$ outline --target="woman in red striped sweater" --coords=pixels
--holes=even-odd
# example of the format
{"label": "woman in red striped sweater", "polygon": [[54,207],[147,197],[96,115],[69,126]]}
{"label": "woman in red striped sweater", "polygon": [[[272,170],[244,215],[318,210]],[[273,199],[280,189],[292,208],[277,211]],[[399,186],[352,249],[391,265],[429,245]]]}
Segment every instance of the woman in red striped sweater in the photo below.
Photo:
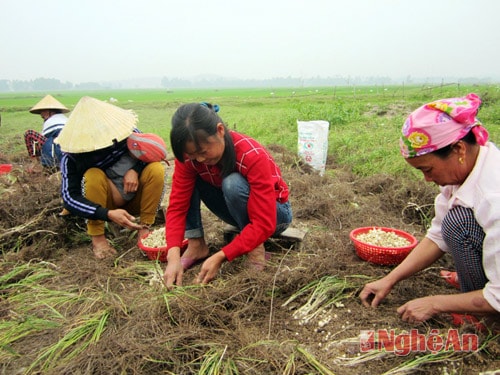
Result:
{"label": "woman in red striped sweater", "polygon": [[[290,224],[292,217],[288,186],[282,178],[280,169],[266,149],[254,139],[228,129],[217,113],[220,107],[205,102],[185,104],[178,108],[173,117],[170,138],[172,150],[175,156],[175,167],[166,219],[166,240],[168,245],[167,265],[164,276],[167,286],[181,285],[183,272],[199,260],[205,259],[195,282],[206,283],[215,278],[223,262],[231,260],[246,254],[248,266],[261,271],[265,265],[265,255],[264,242],[272,236],[282,233]],[[231,242],[213,254],[209,254],[209,250],[205,241],[200,209],[201,200],[211,212],[224,221],[236,227],[241,231]],[[186,251],[181,254],[181,246],[185,237],[189,240]]]}

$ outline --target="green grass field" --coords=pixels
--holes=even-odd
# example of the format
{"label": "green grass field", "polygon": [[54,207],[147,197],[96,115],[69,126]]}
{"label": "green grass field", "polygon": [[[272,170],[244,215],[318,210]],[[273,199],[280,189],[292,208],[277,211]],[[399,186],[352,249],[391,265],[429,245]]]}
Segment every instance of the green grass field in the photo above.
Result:
{"label": "green grass field", "polygon": [[[210,286],[191,285],[187,273],[184,286],[168,291],[161,287],[162,264],[145,260],[137,254],[134,233],[112,238],[122,251],[112,264],[93,259],[83,222],[59,217],[58,180],[42,174],[14,173],[5,177],[3,211],[0,285],[2,289],[0,331],[0,373],[32,374],[81,373],[110,374],[263,374],[345,374],[372,373],[397,374],[413,372],[439,374],[489,373],[493,367],[498,368],[498,335],[481,334],[481,345],[478,351],[442,350],[395,355],[385,348],[359,353],[361,333],[367,329],[388,328],[399,337],[406,335],[410,326],[395,314],[398,301],[430,289],[439,294],[442,287],[437,280],[437,265],[421,271],[420,282],[406,280],[378,311],[363,310],[356,295],[361,285],[386,272],[384,268],[359,262],[350,257],[349,229],[369,216],[385,216],[398,226],[404,223],[399,211],[383,205],[393,196],[385,190],[373,192],[371,183],[354,194],[350,185],[333,184],[334,178],[316,178],[296,167],[292,190],[297,203],[293,224],[308,230],[308,237],[299,252],[281,246],[273,255],[268,272],[254,278],[244,272],[238,277],[241,264],[228,265],[222,276]],[[157,90],[50,93],[71,109],[85,94],[105,101],[115,97],[118,106],[136,111],[139,116],[139,128],[146,132],[156,132],[168,141],[171,115],[181,103],[208,101],[221,105],[220,114],[229,127],[253,136],[265,145],[280,144],[293,151],[297,150],[297,120],[326,120],[330,122],[328,162],[331,167],[326,173],[334,176],[338,166],[349,168],[361,177],[381,173],[422,179],[421,174],[408,166],[399,154],[398,141],[401,127],[407,115],[418,106],[435,99],[477,92],[485,102],[479,114],[494,141],[500,137],[499,87],[493,86],[466,87],[449,85],[440,87],[363,87],[238,90],[190,90],[169,92]],[[2,159],[26,154],[22,133],[29,128],[41,130],[41,116],[30,114],[29,109],[47,93],[29,94],[0,94],[0,155]],[[435,327],[448,327],[447,323],[435,320],[418,327],[419,332],[433,339],[442,334]],[[406,207],[422,212],[419,201],[409,197]],[[321,204],[336,188],[341,191],[332,194],[330,204]],[[302,201],[307,207],[298,215]],[[211,238],[216,247],[219,240]]]}
{"label": "green grass field", "polygon": [[[160,135],[168,142],[171,116],[177,107],[183,103],[205,101],[219,104],[221,108],[220,115],[229,127],[254,137],[265,145],[280,144],[290,150],[297,150],[297,120],[327,120],[330,124],[328,162],[348,167],[359,175],[369,175],[377,173],[404,174],[418,178],[417,174],[409,169],[399,154],[398,141],[401,127],[406,117],[412,110],[425,103],[440,98],[464,95],[473,91],[483,97],[483,106],[479,113],[480,118],[490,133],[491,139],[495,142],[500,136],[500,108],[497,104],[500,98],[500,87],[495,85],[481,86],[465,86],[454,84],[434,87],[419,86],[286,88],[254,89],[188,90],[136,90],[80,92],[72,91],[49,93],[71,109],[82,96],[91,96],[101,100],[117,99],[116,105],[135,111],[139,117],[139,128],[145,132],[154,132]],[[27,129],[41,130],[42,118],[27,111],[47,93],[9,93],[0,95],[0,106],[2,138],[0,144],[3,153],[12,154],[25,152],[22,134]]]}

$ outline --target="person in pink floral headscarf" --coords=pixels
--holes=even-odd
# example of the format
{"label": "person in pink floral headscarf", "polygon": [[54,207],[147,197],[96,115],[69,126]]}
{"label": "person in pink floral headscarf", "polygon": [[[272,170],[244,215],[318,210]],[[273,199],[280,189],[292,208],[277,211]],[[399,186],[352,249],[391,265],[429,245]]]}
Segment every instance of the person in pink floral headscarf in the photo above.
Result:
{"label": "person in pink floral headscarf", "polygon": [[405,322],[420,323],[442,313],[450,313],[454,324],[474,323],[479,330],[487,328],[477,318],[493,322],[500,322],[500,151],[493,143],[488,141],[488,134],[476,116],[481,104],[480,97],[471,93],[464,97],[438,100],[424,105],[410,114],[403,126],[400,147],[401,154],[411,166],[421,171],[426,181],[436,183],[441,189],[435,201],[435,215],[425,237],[402,263],[381,279],[367,284],[359,295],[364,306],[377,307],[397,283],[428,267],[447,253],[453,257],[456,272],[442,271],[441,275],[451,284],[460,289],[460,293],[430,296],[414,299],[399,307],[397,311]]}

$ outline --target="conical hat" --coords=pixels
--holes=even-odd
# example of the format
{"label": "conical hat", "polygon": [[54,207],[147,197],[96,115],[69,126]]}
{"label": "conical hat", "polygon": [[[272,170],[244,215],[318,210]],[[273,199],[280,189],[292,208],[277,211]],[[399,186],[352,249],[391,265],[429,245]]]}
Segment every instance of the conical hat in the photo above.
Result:
{"label": "conical hat", "polygon": [[70,153],[83,153],[102,149],[111,146],[115,143],[125,139],[132,133],[135,128],[138,119],[134,112],[120,108],[114,105],[89,97],[82,97],[77,104],[69,117],[67,122],[54,142],[61,146],[62,151]]}
{"label": "conical hat", "polygon": [[52,96],[50,95],[46,95],[45,97],[32,107],[29,111],[30,112],[34,114],[39,114],[44,110],[55,109],[59,110],[63,113],[65,113],[69,112],[69,109]]}

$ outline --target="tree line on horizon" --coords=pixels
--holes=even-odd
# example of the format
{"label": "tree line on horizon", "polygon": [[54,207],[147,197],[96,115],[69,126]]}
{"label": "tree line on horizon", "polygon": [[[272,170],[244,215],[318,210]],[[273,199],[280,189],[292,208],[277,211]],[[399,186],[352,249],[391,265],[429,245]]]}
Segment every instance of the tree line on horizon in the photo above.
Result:
{"label": "tree line on horizon", "polygon": [[408,85],[419,84],[433,84],[445,82],[459,82],[463,84],[490,84],[496,81],[491,78],[483,78],[469,77],[465,78],[449,77],[439,77],[413,78],[409,76],[400,79],[387,77],[344,77],[340,76],[330,77],[313,77],[309,78],[293,77],[279,77],[267,79],[234,79],[217,76],[190,78],[164,78],[132,79],[114,81],[96,82],[91,81],[79,83],[63,82],[58,79],[42,77],[30,80],[14,80],[0,79],[0,92],[58,91],[76,90],[143,89],[158,89],[163,88],[168,90],[175,89],[227,88],[294,87],[346,86],[379,86],[404,84]]}

